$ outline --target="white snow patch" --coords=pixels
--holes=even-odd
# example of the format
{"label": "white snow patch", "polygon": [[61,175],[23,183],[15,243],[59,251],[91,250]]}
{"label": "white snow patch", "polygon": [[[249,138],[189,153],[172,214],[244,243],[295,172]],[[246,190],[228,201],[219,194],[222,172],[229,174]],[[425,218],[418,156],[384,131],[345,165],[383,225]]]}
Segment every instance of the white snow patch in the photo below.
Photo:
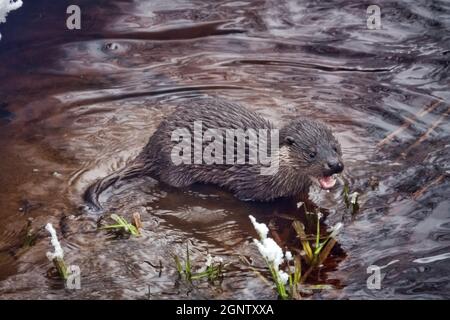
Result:
{"label": "white snow patch", "polygon": [[285,272],[281,270],[280,269],[278,274],[282,283],[285,284],[287,283],[289,279],[289,275]]}
{"label": "white snow patch", "polygon": [[258,249],[261,254],[269,263],[273,263],[275,266],[279,266],[282,263],[284,254],[283,254],[282,250],[273,239],[269,238],[267,238],[260,241],[254,239],[254,243],[257,245]]}
{"label": "white snow patch", "polygon": [[287,261],[291,261],[293,260],[293,256],[291,252],[290,251],[286,251],[285,254],[285,258]]}
{"label": "white snow patch", "polygon": [[255,218],[251,215],[249,217],[255,229],[262,240],[267,238],[268,232],[269,232],[269,228],[263,223],[258,223]]}
{"label": "white snow patch", "polygon": [[57,236],[56,232],[51,223],[47,223],[45,229],[50,233],[51,237],[51,243],[54,248],[54,252],[47,252],[47,258],[51,261],[56,258],[60,258],[63,259],[64,253]]}
{"label": "white snow patch", "polygon": [[358,192],[355,192],[351,194],[351,198],[350,200],[351,204],[355,205],[357,201],[359,194]]}
{"label": "white snow patch", "polygon": [[[258,223],[254,217],[250,215],[249,217],[253,225],[257,231],[260,236],[260,240],[254,239],[253,240],[257,247],[260,253],[264,258],[271,266],[283,284],[286,284],[289,278],[288,274],[283,271],[279,268],[283,262],[285,255],[282,250],[278,245],[272,238],[268,238],[267,236],[269,229],[264,223]],[[292,254],[289,252],[290,255],[292,259]]]}

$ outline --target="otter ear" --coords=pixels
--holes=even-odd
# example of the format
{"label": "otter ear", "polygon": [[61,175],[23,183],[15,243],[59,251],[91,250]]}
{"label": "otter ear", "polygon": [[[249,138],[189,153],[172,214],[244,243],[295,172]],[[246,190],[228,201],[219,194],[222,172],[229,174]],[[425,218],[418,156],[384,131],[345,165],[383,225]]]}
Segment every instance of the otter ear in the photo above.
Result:
{"label": "otter ear", "polygon": [[293,137],[289,136],[286,136],[285,139],[286,144],[289,145],[293,145],[295,141]]}

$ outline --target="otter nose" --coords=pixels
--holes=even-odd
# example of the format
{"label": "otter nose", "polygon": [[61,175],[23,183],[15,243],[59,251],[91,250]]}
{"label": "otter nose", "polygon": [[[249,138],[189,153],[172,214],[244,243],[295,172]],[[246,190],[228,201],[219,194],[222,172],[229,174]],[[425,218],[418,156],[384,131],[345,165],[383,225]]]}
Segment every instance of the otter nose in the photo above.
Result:
{"label": "otter nose", "polygon": [[344,167],[343,163],[340,161],[329,161],[327,164],[328,167],[333,174],[336,173],[341,173],[343,171]]}

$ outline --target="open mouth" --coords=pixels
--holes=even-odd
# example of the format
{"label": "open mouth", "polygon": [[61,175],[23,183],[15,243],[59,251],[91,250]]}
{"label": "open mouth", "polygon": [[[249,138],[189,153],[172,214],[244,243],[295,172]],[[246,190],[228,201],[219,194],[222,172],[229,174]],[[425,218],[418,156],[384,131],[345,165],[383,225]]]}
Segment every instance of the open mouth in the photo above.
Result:
{"label": "open mouth", "polygon": [[336,183],[336,180],[334,176],[326,176],[318,179],[320,185],[322,189],[329,189],[333,187]]}

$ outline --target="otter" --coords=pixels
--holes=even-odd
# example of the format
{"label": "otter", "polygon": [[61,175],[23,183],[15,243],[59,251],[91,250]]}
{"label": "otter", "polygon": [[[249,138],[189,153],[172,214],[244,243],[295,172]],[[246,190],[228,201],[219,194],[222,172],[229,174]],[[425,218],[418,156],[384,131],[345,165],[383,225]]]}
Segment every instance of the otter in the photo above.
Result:
{"label": "otter", "polygon": [[[331,130],[322,122],[301,117],[292,120],[279,130],[278,138],[278,168],[271,174],[260,174],[263,164],[235,163],[208,164],[204,162],[175,164],[172,157],[173,148],[180,142],[174,140],[172,135],[177,129],[186,128],[190,134],[194,131],[194,122],[202,122],[202,133],[209,129],[225,128],[230,129],[256,130],[265,129],[270,131],[276,129],[274,125],[257,113],[249,110],[239,104],[215,98],[193,98],[181,104],[161,122],[139,155],[126,167],[92,184],[84,193],[84,199],[92,209],[98,210],[102,208],[99,202],[100,194],[118,181],[145,176],[149,176],[173,187],[187,187],[195,183],[212,184],[230,190],[238,199],[264,202],[282,198],[290,198],[307,191],[312,182],[324,189],[331,189],[336,183],[334,175],[342,172],[344,168],[341,147]],[[245,141],[245,156],[247,161],[251,151],[248,141]],[[236,152],[237,144],[232,147]],[[195,139],[191,139],[193,145]]]}

